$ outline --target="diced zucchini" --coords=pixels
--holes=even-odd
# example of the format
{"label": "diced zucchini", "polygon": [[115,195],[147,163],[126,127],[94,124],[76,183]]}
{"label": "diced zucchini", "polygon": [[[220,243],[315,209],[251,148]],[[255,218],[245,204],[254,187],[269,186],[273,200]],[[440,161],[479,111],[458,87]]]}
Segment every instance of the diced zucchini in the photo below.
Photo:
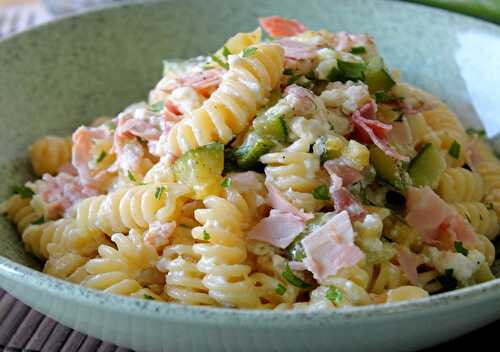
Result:
{"label": "diced zucchini", "polygon": [[232,153],[232,157],[235,161],[238,167],[242,170],[252,170],[258,167],[259,163],[259,158],[263,155],[267,153],[273,148],[274,144],[271,140],[264,138],[254,131],[250,131],[247,135],[242,145],[235,149]]}
{"label": "diced zucchini", "polygon": [[402,190],[409,186],[411,182],[407,173],[404,169],[401,162],[385,154],[382,150],[375,146],[370,146],[370,162],[374,167],[378,177],[393,186],[397,189]]}
{"label": "diced zucchini", "polygon": [[220,190],[220,184],[222,180],[222,173],[224,166],[224,145],[216,142],[186,152],[181,157],[177,159],[174,165],[174,172],[177,180],[192,187],[195,192],[195,197],[199,199],[211,194],[217,194]]}
{"label": "diced zucchini", "polygon": [[340,72],[339,77],[340,80],[344,81],[353,80],[351,81],[363,80],[363,73],[367,65],[363,62],[354,62],[341,60],[337,60],[337,65]]}
{"label": "diced zucchini", "polygon": [[288,139],[288,133],[287,128],[284,117],[282,114],[269,115],[265,113],[256,118],[253,123],[254,128],[257,133],[261,136],[279,142],[285,143]]}
{"label": "diced zucchini", "polygon": [[429,185],[431,187],[437,183],[442,173],[446,167],[446,163],[437,147],[432,144],[425,144],[423,147],[415,158],[411,162],[409,168],[409,174],[415,186],[424,186]]}
{"label": "diced zucchini", "polygon": [[294,240],[287,248],[288,258],[291,261],[302,261],[306,256],[303,246],[301,242],[303,239],[326,223],[335,213],[317,213],[314,218],[308,221],[304,229]]}
{"label": "diced zucchini", "polygon": [[387,71],[384,64],[383,59],[379,56],[374,56],[369,59],[367,63],[366,69],[364,71],[364,79],[367,84],[369,88],[370,93],[375,94],[373,93],[381,91],[386,92],[395,85],[395,82]]}
{"label": "diced zucchini", "polygon": [[340,136],[321,136],[315,143],[313,149],[316,154],[320,156],[321,163],[341,156],[342,152],[347,144],[346,140]]}

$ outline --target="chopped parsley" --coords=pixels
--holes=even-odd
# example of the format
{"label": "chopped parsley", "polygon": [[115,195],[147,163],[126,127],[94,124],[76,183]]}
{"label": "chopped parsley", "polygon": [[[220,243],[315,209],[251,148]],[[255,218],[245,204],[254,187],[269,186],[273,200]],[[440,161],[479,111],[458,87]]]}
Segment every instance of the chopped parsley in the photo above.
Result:
{"label": "chopped parsley", "polygon": [[246,58],[247,57],[253,56],[257,50],[257,48],[255,47],[251,47],[243,49],[242,53],[242,57]]}
{"label": "chopped parsley", "polygon": [[314,189],[312,192],[312,194],[315,199],[322,200],[330,200],[330,195],[328,187],[326,185],[322,184]]}
{"label": "chopped parsley", "polygon": [[282,274],[283,278],[285,279],[291,284],[297,287],[302,289],[306,289],[311,288],[311,285],[305,282],[294,274],[288,264],[287,264],[285,269]]}
{"label": "chopped parsley", "polygon": [[287,290],[285,286],[284,286],[280,283],[279,282],[275,290],[275,291],[278,295],[282,296],[286,291]]}
{"label": "chopped parsley", "polygon": [[135,182],[136,182],[136,179],[133,174],[130,170],[128,170],[127,175],[130,181]]}
{"label": "chopped parsley", "polygon": [[456,159],[458,159],[460,155],[460,151],[461,147],[459,143],[456,142],[458,141],[453,141],[453,142],[449,148],[448,153],[451,156]]}
{"label": "chopped parsley", "polygon": [[96,163],[100,163],[101,162],[105,159],[107,155],[106,151],[102,150],[100,154],[96,161]]}
{"label": "chopped parsley", "polygon": [[153,112],[160,112],[162,111],[164,106],[164,102],[162,101],[158,101],[160,102],[155,103],[151,105],[150,104],[149,110]]}
{"label": "chopped parsley", "polygon": [[210,235],[205,229],[203,232],[203,240],[208,240],[210,239]]}
{"label": "chopped parsley", "polygon": [[438,282],[442,285],[445,291],[449,291],[453,290],[457,288],[458,282],[453,275],[454,270],[450,268],[451,269],[446,269],[444,275],[441,275],[436,278]]}
{"label": "chopped parsley", "polygon": [[42,216],[31,223],[34,225],[40,225],[44,223],[44,217]]}
{"label": "chopped parsley", "polygon": [[34,195],[34,191],[30,188],[25,186],[26,185],[23,185],[19,186],[14,186],[13,188],[13,192],[17,194],[19,194],[22,199],[26,199],[30,198]]}
{"label": "chopped parsley", "polygon": [[146,294],[143,295],[144,299],[149,300],[155,300],[155,298],[150,295]]}
{"label": "chopped parsley", "polygon": [[338,288],[334,286],[330,286],[325,295],[327,299],[331,300],[331,301],[337,305],[339,305],[343,297],[342,293]]}
{"label": "chopped parsley", "polygon": [[231,187],[232,181],[233,180],[229,177],[227,177],[221,182],[221,186],[224,188],[228,188]]}
{"label": "chopped parsley", "polygon": [[363,46],[356,46],[358,47],[354,47],[351,49],[351,53],[354,54],[365,54],[366,52],[366,48]]}
{"label": "chopped parsley", "polygon": [[229,64],[226,62],[225,62],[215,55],[211,55],[211,59],[220,66],[225,69],[229,69]]}
{"label": "chopped parsley", "polygon": [[463,243],[460,241],[455,241],[454,244],[455,249],[457,253],[464,254],[462,255],[467,256],[469,252],[469,250],[464,247],[463,248]]}
{"label": "chopped parsley", "polygon": [[226,58],[230,55],[231,55],[231,53],[229,49],[225,46],[224,46],[222,51],[222,55]]}
{"label": "chopped parsley", "polygon": [[165,191],[165,187],[163,185],[161,186],[156,188],[155,194],[155,198],[158,200],[160,200],[164,191]]}
{"label": "chopped parsley", "polygon": [[476,136],[480,138],[482,138],[486,137],[486,133],[485,131],[481,129],[467,128],[466,131],[467,134],[472,136]]}
{"label": "chopped parsley", "polygon": [[287,85],[291,85],[298,81],[301,76],[302,75],[296,74],[295,73],[288,79],[287,84]]}

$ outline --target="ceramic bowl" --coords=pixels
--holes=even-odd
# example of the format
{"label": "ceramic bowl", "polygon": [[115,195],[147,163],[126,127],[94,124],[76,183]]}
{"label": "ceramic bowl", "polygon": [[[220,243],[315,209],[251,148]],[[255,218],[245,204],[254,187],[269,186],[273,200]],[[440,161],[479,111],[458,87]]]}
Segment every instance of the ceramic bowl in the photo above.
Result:
{"label": "ceramic bowl", "polygon": [[[373,33],[389,66],[400,68],[405,79],[440,96],[462,117],[468,126],[480,126],[480,116],[490,136],[500,131],[500,94],[500,29],[492,24],[439,10],[397,2],[351,0],[339,1],[322,0],[240,1],[215,0],[209,1],[179,0],[122,6],[62,19],[0,42],[0,132],[0,199],[7,198],[12,185],[21,183],[30,177],[25,148],[36,138],[47,133],[63,135],[100,114],[115,114],[131,102],[143,99],[160,76],[162,58],[184,58],[213,51],[233,33],[255,29],[258,16],[277,14],[300,19],[311,28]],[[311,313],[258,311],[204,308],[137,300],[100,293],[46,276],[37,271],[41,265],[24,252],[19,236],[2,216],[0,220],[0,285],[27,304],[70,327],[105,340],[142,351],[320,351],[324,350],[365,351],[415,350],[453,338],[500,318],[500,280],[412,302]]]}

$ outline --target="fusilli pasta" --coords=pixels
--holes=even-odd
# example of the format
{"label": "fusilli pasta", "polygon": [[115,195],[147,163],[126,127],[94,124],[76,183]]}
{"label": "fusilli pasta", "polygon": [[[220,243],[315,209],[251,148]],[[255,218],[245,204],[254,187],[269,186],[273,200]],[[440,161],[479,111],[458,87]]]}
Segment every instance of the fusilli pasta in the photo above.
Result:
{"label": "fusilli pasta", "polygon": [[71,161],[72,149],[72,141],[70,137],[45,136],[35,141],[29,148],[29,155],[34,172],[37,176],[41,176],[46,173],[53,175],[57,174],[62,166],[69,163]]}

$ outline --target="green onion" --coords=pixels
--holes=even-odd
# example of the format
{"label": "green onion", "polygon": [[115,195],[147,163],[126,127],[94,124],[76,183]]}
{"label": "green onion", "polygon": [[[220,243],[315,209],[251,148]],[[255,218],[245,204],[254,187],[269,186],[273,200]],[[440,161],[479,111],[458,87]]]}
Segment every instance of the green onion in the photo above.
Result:
{"label": "green onion", "polygon": [[284,278],[291,284],[297,287],[302,289],[306,289],[311,288],[311,285],[305,282],[294,274],[288,264],[287,264],[285,269],[282,274],[283,278]]}
{"label": "green onion", "polygon": [[160,112],[162,111],[164,106],[164,102],[162,101],[160,101],[153,104],[149,107],[149,110],[153,112]]}
{"label": "green onion", "polygon": [[280,283],[279,282],[275,290],[275,291],[278,295],[282,296],[286,291],[287,290],[285,286],[284,286]]}
{"label": "green onion", "polygon": [[255,47],[251,47],[243,49],[242,53],[242,57],[246,58],[247,57],[253,56],[257,50],[257,48]]}
{"label": "green onion", "polygon": [[343,297],[342,293],[338,288],[334,286],[330,286],[326,293],[326,298],[332,301],[333,302],[337,305],[339,305]]}
{"label": "green onion", "polygon": [[133,182],[136,182],[136,180],[134,176],[130,170],[128,170],[127,174],[129,179]]}
{"label": "green onion", "polygon": [[230,54],[231,56],[231,53],[229,49],[225,46],[223,48],[222,54],[226,59]]}
{"label": "green onion", "polygon": [[228,68],[229,70],[229,64],[226,62],[225,62],[215,55],[211,55],[211,59],[223,68],[227,70]]}
{"label": "green onion", "polygon": [[102,150],[100,154],[96,161],[96,163],[99,163],[103,161],[107,155],[106,151]]}
{"label": "green onion", "polygon": [[295,83],[301,76],[302,75],[296,74],[298,75],[294,74],[288,79],[287,84],[287,85],[291,85]]}
{"label": "green onion", "polygon": [[154,297],[150,296],[152,295],[145,294],[143,295],[144,299],[149,300],[155,300]]}
{"label": "green onion", "polygon": [[221,186],[224,188],[228,188],[231,187],[232,181],[233,180],[229,177],[227,177],[221,182]]}
{"label": "green onion", "polygon": [[349,61],[337,60],[338,68],[341,72],[341,76],[344,81],[351,80],[355,81],[363,79],[363,72],[367,65],[363,62],[351,62]]}
{"label": "green onion", "polygon": [[484,138],[486,136],[486,132],[485,131],[481,129],[467,128],[466,131],[466,133],[472,136],[476,136],[480,138]]}
{"label": "green onion", "polygon": [[203,234],[203,240],[209,240],[210,238],[210,234],[206,231],[204,229]]}
{"label": "green onion", "polygon": [[448,151],[448,154],[453,157],[453,158],[458,159],[460,155],[460,151],[461,147],[460,144],[455,141],[453,141]]}
{"label": "green onion", "polygon": [[165,187],[163,185],[161,186],[156,188],[155,194],[155,198],[158,200],[160,200],[163,192],[165,191]]}
{"label": "green onion", "polygon": [[44,217],[42,216],[31,223],[34,225],[39,225],[44,223]]}
{"label": "green onion", "polygon": [[467,256],[469,252],[469,250],[463,247],[463,243],[460,241],[455,241],[454,244],[455,249],[457,253],[464,254],[462,255]]}
{"label": "green onion", "polygon": [[365,54],[366,52],[366,48],[363,46],[357,46],[359,47],[354,47],[351,49],[351,53],[354,54]]}
{"label": "green onion", "polygon": [[454,270],[450,268],[445,270],[445,274],[441,275],[436,278],[438,282],[442,285],[445,291],[449,291],[453,290],[457,288],[458,282],[453,275]]}
{"label": "green onion", "polygon": [[312,194],[315,199],[322,200],[331,200],[330,195],[328,187],[326,185],[322,184],[314,189],[312,192]]}
{"label": "green onion", "polygon": [[14,186],[13,188],[13,192],[17,194],[19,194],[22,199],[26,199],[30,198],[35,194],[31,188],[24,186],[26,185],[22,185],[20,186]]}

